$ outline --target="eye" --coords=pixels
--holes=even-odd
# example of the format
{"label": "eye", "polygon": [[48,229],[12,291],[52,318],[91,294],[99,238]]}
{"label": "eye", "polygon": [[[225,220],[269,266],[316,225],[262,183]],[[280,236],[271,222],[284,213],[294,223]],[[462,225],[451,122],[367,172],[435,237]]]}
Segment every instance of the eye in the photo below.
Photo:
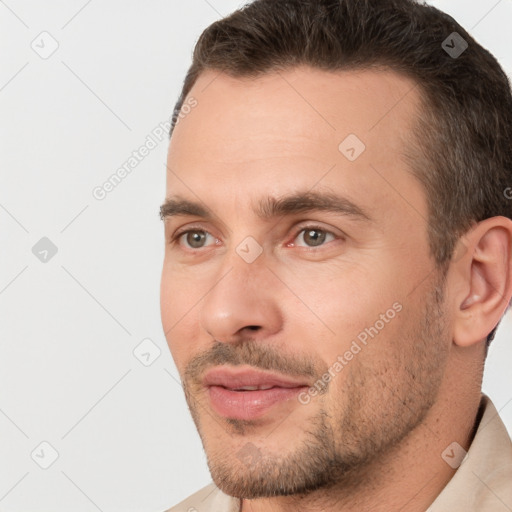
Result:
{"label": "eye", "polygon": [[[308,247],[317,247],[323,245],[327,242],[335,239],[336,238],[334,234],[321,228],[317,226],[307,226],[299,231],[292,244],[292,245],[296,245]],[[303,244],[296,242],[301,240]]]}
{"label": "eye", "polygon": [[212,244],[205,244],[208,238],[212,239],[215,244],[216,240],[211,234],[204,230],[198,229],[192,229],[194,230],[189,230],[179,233],[173,238],[173,242],[174,242],[180,245],[185,245],[186,248],[193,249],[199,249],[207,246]]}

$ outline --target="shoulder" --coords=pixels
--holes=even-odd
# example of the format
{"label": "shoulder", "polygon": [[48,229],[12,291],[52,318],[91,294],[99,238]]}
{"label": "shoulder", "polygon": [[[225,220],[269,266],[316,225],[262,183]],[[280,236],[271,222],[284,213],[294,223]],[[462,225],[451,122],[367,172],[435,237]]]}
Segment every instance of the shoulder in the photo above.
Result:
{"label": "shoulder", "polygon": [[443,512],[447,510],[454,512],[485,511],[494,512],[512,510],[512,444],[510,436],[492,401],[486,395],[482,395],[481,405],[476,433],[467,453],[456,472],[452,478],[428,510],[428,512]]}

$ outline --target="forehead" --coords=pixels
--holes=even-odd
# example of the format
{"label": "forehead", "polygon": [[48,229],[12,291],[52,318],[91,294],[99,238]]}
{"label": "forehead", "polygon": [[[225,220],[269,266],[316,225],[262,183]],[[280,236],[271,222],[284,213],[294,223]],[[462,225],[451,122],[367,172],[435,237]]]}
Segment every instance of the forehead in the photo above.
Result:
{"label": "forehead", "polygon": [[202,73],[187,97],[196,99],[197,105],[182,118],[176,127],[169,147],[168,170],[168,195],[176,194],[213,202],[226,201],[227,194],[231,194],[230,201],[240,207],[250,197],[280,196],[297,190],[325,189],[360,198],[369,209],[391,208],[401,215],[407,203],[422,216],[426,216],[426,204],[422,188],[412,176],[402,154],[411,135],[420,102],[420,92],[414,81],[388,70],[329,72],[306,67],[271,73],[255,78],[237,78],[211,70]]}
{"label": "forehead", "polygon": [[[176,126],[177,137],[195,135],[204,147],[214,151],[210,145],[223,141],[233,150],[237,143],[243,143],[244,153],[258,145],[247,146],[249,140],[263,139],[285,141],[293,137],[302,137],[315,143],[322,142],[330,146],[346,133],[355,133],[376,148],[383,135],[387,135],[386,139],[393,139],[409,130],[414,120],[419,102],[419,91],[416,83],[404,76],[386,69],[364,70],[347,70],[330,72],[308,67],[300,67],[284,71],[269,73],[256,78],[232,77],[214,70],[207,70],[200,75],[188,96],[196,99],[198,105]],[[227,148],[219,148],[225,153]]]}

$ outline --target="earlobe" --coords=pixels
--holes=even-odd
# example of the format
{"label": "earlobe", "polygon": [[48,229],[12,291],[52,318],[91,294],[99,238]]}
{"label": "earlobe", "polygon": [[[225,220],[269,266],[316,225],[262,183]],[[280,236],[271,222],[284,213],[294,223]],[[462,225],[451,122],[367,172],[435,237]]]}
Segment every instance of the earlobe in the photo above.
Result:
{"label": "earlobe", "polygon": [[455,310],[453,339],[455,344],[462,347],[468,347],[476,344],[485,339],[498,323],[505,312],[512,295],[512,221],[504,217],[492,217],[477,224],[465,237],[465,243],[467,250],[462,258],[453,263],[456,267],[457,285],[461,291],[455,298]]}

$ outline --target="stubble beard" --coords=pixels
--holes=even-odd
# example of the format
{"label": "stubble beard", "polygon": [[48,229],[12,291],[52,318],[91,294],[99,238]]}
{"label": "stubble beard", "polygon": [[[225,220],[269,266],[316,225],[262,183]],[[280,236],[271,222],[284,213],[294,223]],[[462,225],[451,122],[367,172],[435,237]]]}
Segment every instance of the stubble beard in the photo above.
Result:
{"label": "stubble beard", "polygon": [[[192,386],[184,380],[185,397],[203,443],[213,481],[225,493],[234,497],[250,499],[280,496],[305,495],[315,491],[332,489],[356,491],[358,486],[371,484],[371,474],[368,469],[399,446],[401,441],[422,423],[437,397],[446,364],[448,345],[444,328],[443,302],[444,280],[438,279],[426,296],[424,309],[420,318],[406,325],[407,330],[389,346],[396,347],[393,356],[376,364],[368,365],[365,358],[358,354],[343,370],[345,375],[340,406],[328,408],[323,400],[330,397],[328,393],[317,401],[303,407],[315,407],[316,411],[303,426],[301,439],[284,436],[295,444],[279,453],[257,448],[251,441],[254,426],[250,421],[224,420],[227,435],[223,433],[214,440],[202,427],[202,418],[206,418],[218,429],[213,417],[195,397]],[[293,419],[293,413],[271,435],[283,432]],[[244,446],[254,450],[254,457],[239,457]],[[363,351],[372,351],[370,344]]]}

